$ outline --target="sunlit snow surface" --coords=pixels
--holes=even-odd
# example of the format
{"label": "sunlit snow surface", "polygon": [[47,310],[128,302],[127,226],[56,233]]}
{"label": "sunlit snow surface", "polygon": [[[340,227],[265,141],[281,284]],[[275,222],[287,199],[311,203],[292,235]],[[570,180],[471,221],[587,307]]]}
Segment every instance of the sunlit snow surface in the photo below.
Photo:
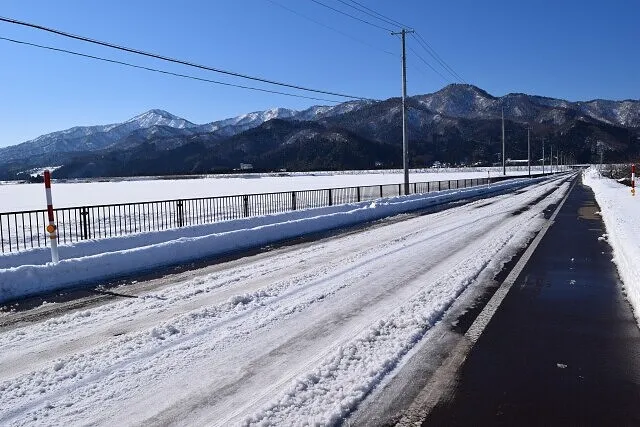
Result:
{"label": "sunlit snow surface", "polygon": [[[521,191],[474,202],[428,215],[388,223],[371,229],[240,259],[177,279],[165,278],[162,286],[138,292],[137,298],[114,299],[96,307],[66,313],[44,320],[0,332],[0,425],[60,425],[91,424],[114,425],[329,425],[343,419],[403,363],[408,352],[417,346],[465,289],[472,287],[481,271],[499,269],[544,223],[543,211],[560,200],[569,188],[565,177],[526,187]],[[320,216],[308,222],[332,222],[331,216]]]}
{"label": "sunlit snow surface", "polygon": [[50,291],[88,282],[134,273],[260,246],[313,233],[354,225],[420,209],[446,202],[523,187],[531,183],[530,179],[517,179],[490,185],[457,190],[449,190],[405,197],[386,198],[371,202],[365,202],[314,209],[310,209],[163,231],[149,232],[111,238],[85,241],[59,247],[61,261],[58,265],[47,264],[50,259],[50,249],[45,247],[0,255],[0,302],[41,292]]}
{"label": "sunlit snow surface", "polygon": [[[259,174],[249,174],[238,176],[222,175],[196,179],[172,179],[106,180],[102,182],[53,182],[53,200],[55,208],[163,200],[169,200],[244,194],[266,193],[283,191],[304,190],[388,184],[398,184],[404,181],[402,171],[377,173],[367,172],[335,173],[325,172],[275,175]],[[0,184],[0,212],[45,209],[46,204],[43,184]],[[494,177],[502,174],[500,168],[493,168],[489,173],[485,170],[466,170],[451,171],[447,170],[412,173],[410,177],[411,182],[481,178]],[[509,175],[522,175],[527,173],[525,168],[509,169]],[[539,169],[532,169],[532,173],[539,172]]]}
{"label": "sunlit snow surface", "polygon": [[633,306],[636,318],[640,321],[640,193],[632,197],[631,188],[610,179],[601,177],[596,167],[592,167],[583,173],[583,182],[593,189],[607,230],[606,239],[612,247],[614,256],[613,260],[617,267],[629,300]]}

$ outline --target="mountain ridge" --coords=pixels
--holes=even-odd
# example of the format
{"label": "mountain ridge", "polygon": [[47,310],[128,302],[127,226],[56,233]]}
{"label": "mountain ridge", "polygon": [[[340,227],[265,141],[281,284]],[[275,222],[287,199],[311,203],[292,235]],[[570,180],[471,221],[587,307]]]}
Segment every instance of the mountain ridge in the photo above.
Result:
{"label": "mountain ridge", "polygon": [[[466,84],[451,84],[434,93],[408,97],[408,116],[409,138],[419,145],[414,149],[413,158],[425,165],[431,161],[496,163],[498,153],[494,146],[500,138],[500,121],[503,110],[508,126],[508,137],[517,141],[513,155],[522,157],[520,146],[527,128],[531,128],[535,138],[543,137],[558,147],[563,146],[585,161],[603,144],[620,157],[635,155],[640,131],[640,101],[632,100],[614,101],[609,100],[573,101],[520,93],[511,93],[497,97],[475,86]],[[69,163],[75,158],[87,159],[102,156],[111,151],[132,150],[142,156],[137,147],[152,144],[155,150],[175,150],[184,145],[194,143],[229,153],[235,152],[228,145],[239,141],[236,136],[255,129],[250,135],[268,134],[271,130],[263,124],[276,120],[303,123],[297,128],[298,136],[291,134],[277,142],[277,146],[304,146],[309,153],[313,151],[307,141],[313,141],[328,148],[344,139],[354,144],[397,144],[401,141],[401,106],[399,97],[381,101],[351,101],[331,106],[316,105],[303,110],[276,108],[253,112],[204,124],[196,124],[163,110],[152,109],[121,123],[73,128],[44,135],[17,145],[0,149],[0,165],[9,172],[1,177],[8,179],[17,172],[38,166]],[[260,161],[266,154],[262,147],[251,144],[253,152],[245,154],[242,162]],[[240,156],[221,157],[217,167],[233,169]],[[371,163],[393,163],[365,155]],[[327,129],[333,129],[341,138],[330,139]],[[320,131],[314,123],[320,124],[324,130]],[[385,151],[376,145],[376,152]]]}

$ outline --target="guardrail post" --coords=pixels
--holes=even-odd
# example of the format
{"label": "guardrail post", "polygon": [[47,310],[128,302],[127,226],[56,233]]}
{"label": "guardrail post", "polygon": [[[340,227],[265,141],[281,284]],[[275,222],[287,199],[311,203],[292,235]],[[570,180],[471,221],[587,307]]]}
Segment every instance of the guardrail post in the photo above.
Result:
{"label": "guardrail post", "polygon": [[361,190],[359,186],[358,186],[356,190],[357,194],[357,202],[360,202],[361,200]]}
{"label": "guardrail post", "polygon": [[294,210],[294,212],[297,208],[296,193],[295,191],[292,191],[291,196],[292,194],[292,210]]}
{"label": "guardrail post", "polygon": [[182,200],[178,200],[176,204],[177,209],[176,210],[178,227],[183,227],[184,223],[184,215],[183,202]]}
{"label": "guardrail post", "polygon": [[[47,208],[48,220],[49,224],[47,225],[46,230],[49,234],[49,237],[51,241],[51,254],[52,262],[56,265],[59,261],[59,255],[57,245],[57,228],[55,224],[55,220],[52,202],[51,185],[51,176],[49,170],[45,170],[44,173]],[[16,226],[16,233],[18,232]]]}
{"label": "guardrail post", "polygon": [[249,217],[249,197],[248,195],[244,195],[243,198],[243,213],[244,217]]}
{"label": "guardrail post", "polygon": [[328,192],[328,205],[331,206],[333,205],[333,198],[332,189],[329,189]]}
{"label": "guardrail post", "polygon": [[383,187],[381,184],[379,187],[380,194],[380,198],[384,197],[383,196]]}
{"label": "guardrail post", "polygon": [[438,181],[438,191],[441,191],[441,181]]}
{"label": "guardrail post", "polygon": [[413,186],[414,188],[413,193],[416,194],[417,192],[417,184],[415,181]]}
{"label": "guardrail post", "polygon": [[430,191],[430,183],[431,182],[427,181],[427,193],[431,192]]}
{"label": "guardrail post", "polygon": [[86,240],[90,238],[89,221],[88,217],[89,215],[88,208],[86,207],[82,207],[80,212],[81,220],[81,238],[82,240]]}
{"label": "guardrail post", "polygon": [[398,184],[398,195],[401,196],[402,194],[402,184]]}

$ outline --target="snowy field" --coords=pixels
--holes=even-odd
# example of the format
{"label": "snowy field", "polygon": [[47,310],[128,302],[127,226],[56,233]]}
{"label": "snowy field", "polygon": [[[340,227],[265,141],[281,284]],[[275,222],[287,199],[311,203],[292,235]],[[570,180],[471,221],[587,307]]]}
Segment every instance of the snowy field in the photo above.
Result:
{"label": "snowy field", "polygon": [[[342,422],[381,384],[402,368],[408,354],[428,338],[446,311],[465,291],[481,286],[479,276],[496,271],[544,225],[543,209],[559,202],[569,188],[568,177],[559,177],[528,186],[516,192],[484,199],[432,214],[378,224],[372,228],[318,241],[286,247],[180,275],[158,279],[152,288],[121,287],[116,291],[130,294],[131,298],[113,299],[94,307],[67,312],[47,320],[22,324],[0,332],[0,425],[232,425],[329,425]],[[330,213],[307,221],[314,222],[333,221]],[[82,268],[83,258],[66,262]],[[21,278],[30,281],[31,273]],[[267,230],[255,229],[253,235]]]}
{"label": "snowy field", "polygon": [[0,254],[0,303],[14,298],[98,280],[144,271],[151,269],[247,249],[309,234],[353,225],[456,200],[514,190],[524,187],[532,183],[531,179],[515,179],[496,184],[465,189],[441,191],[428,194],[380,199],[373,202],[365,202],[284,213],[156,232],[141,233],[113,238],[83,241],[59,247],[61,261],[58,265],[47,264],[51,259],[49,247],[36,248],[21,252]]}
{"label": "snowy field", "polygon": [[583,173],[583,182],[593,189],[608,233],[604,236],[613,248],[614,260],[624,285],[627,296],[634,309],[635,316],[640,325],[640,193],[632,197],[630,188],[611,179],[601,177],[596,168],[592,167]]}
{"label": "snowy field", "polygon": [[[60,183],[53,181],[53,199],[55,208],[163,200],[167,200],[287,191],[393,184],[403,183],[403,175],[401,171],[391,171],[387,173],[334,173],[320,172],[313,174],[292,174],[285,176],[250,174],[239,176],[220,175],[196,179],[159,179],[94,182],[74,182]],[[6,184],[0,184],[0,212],[46,209],[43,184]],[[410,182],[418,182],[478,178],[487,178],[488,174],[487,170],[463,170],[451,171],[442,169],[442,171],[415,172],[410,175]],[[510,168],[507,174],[520,175],[528,173],[525,167]],[[501,170],[492,167],[489,176],[501,176]],[[540,168],[532,168],[532,173],[541,172]]]}
{"label": "snowy field", "polygon": [[[55,214],[60,244],[68,244],[85,239],[111,237],[147,231],[154,231],[282,212],[369,200],[401,194],[402,173],[358,172],[303,174],[299,173],[286,176],[259,174],[236,176],[216,176],[188,179],[133,179],[98,182],[56,182],[53,187]],[[0,210],[0,252],[6,253],[48,245],[48,236],[44,230],[46,216],[42,204],[39,211],[11,214],[2,213],[27,207],[34,208],[37,203],[43,203],[43,184],[0,184],[0,200],[5,208]],[[420,172],[411,174],[412,182],[423,183],[411,187],[411,192],[422,193],[437,190],[453,189],[480,184],[479,179],[486,180],[496,171],[467,170],[463,171],[438,170],[440,172]],[[513,174],[527,172],[514,167],[510,172]],[[79,208],[97,204],[113,204],[101,207]],[[208,195],[218,195],[214,198],[192,199]],[[149,203],[148,201],[164,199],[170,201]],[[265,191],[280,192],[259,195]],[[433,184],[429,187],[421,178]],[[126,205],[114,204],[125,202],[131,203]]]}

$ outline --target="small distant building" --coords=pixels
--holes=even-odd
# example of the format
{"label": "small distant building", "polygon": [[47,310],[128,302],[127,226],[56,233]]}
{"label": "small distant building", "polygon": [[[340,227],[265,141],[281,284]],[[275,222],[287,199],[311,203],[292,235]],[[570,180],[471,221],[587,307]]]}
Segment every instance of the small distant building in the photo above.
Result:
{"label": "small distant building", "polygon": [[251,170],[253,169],[253,165],[249,163],[241,163],[240,166],[240,170]]}

